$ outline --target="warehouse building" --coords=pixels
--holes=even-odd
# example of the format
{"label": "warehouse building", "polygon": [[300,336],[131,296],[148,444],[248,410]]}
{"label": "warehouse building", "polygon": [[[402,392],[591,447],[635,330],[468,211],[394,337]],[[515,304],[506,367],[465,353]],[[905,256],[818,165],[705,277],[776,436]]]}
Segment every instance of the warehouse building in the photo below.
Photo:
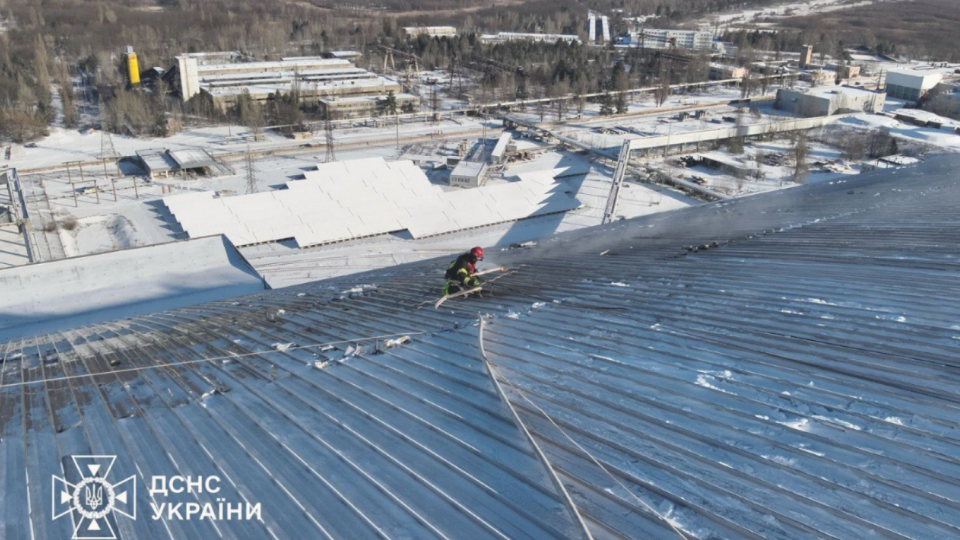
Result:
{"label": "warehouse building", "polygon": [[346,58],[290,57],[275,61],[239,62],[239,55],[228,53],[198,53],[178,56],[176,65],[178,90],[184,101],[201,95],[211,100],[214,106],[224,112],[233,106],[242,94],[247,93],[254,100],[263,102],[278,94],[287,94],[297,87],[303,100],[319,100],[323,98],[342,98],[362,96],[384,97],[391,92],[398,94],[403,90],[397,81],[360,68]]}
{"label": "warehouse building", "polygon": [[917,101],[942,81],[942,74],[938,71],[919,69],[905,69],[888,70],[886,77],[886,91],[890,97],[912,101]]}
{"label": "warehouse building", "polygon": [[[376,95],[372,96],[359,96],[319,98],[319,104],[323,113],[331,118],[346,119],[378,116],[384,114],[384,106],[388,98],[384,95]],[[406,93],[394,94],[398,114],[407,111],[419,111],[420,97]]]}
{"label": "warehouse building", "polygon": [[803,117],[829,116],[834,114],[854,112],[881,112],[885,102],[886,94],[855,87],[842,86],[817,88],[807,90],[785,89],[778,90],[775,104],[775,108]]}

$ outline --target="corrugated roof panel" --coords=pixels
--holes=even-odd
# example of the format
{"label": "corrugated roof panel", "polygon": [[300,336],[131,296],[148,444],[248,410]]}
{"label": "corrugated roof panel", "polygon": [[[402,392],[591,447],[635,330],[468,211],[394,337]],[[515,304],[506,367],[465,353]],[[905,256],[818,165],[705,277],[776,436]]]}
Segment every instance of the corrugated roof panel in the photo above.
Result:
{"label": "corrugated roof panel", "polygon": [[[913,168],[870,174],[631,220],[542,240],[533,249],[489,250],[487,264],[503,264],[514,271],[488,283],[482,299],[455,299],[434,310],[447,260],[430,261],[78,330],[68,341],[43,336],[38,344],[8,343],[0,391],[0,448],[10,465],[1,472],[8,531],[27,531],[28,520],[48,520],[46,506],[24,513],[23,433],[44,432],[70,449],[83,448],[81,432],[98,438],[97,448],[146,467],[167,467],[149,443],[177,450],[201,445],[213,455],[179,452],[185,470],[203,471],[212,463],[237,481],[236,491],[262,500],[271,530],[280,537],[384,531],[384,535],[533,538],[577,536],[576,523],[548,474],[554,471],[595,536],[607,538],[672,538],[677,526],[692,538],[953,538],[960,532],[960,444],[955,434],[960,343],[952,321],[960,320],[960,226],[955,213],[960,200],[959,158],[946,156]],[[484,370],[481,344],[507,397],[550,465],[543,467]],[[106,374],[38,385],[27,401],[21,383],[47,378],[53,367]],[[63,403],[62,432],[45,426],[44,394]],[[128,426],[157,416],[168,420],[162,438]],[[221,360],[124,373],[123,369],[205,357]],[[72,352],[47,367],[39,355],[56,341]],[[385,336],[409,335],[412,342],[388,348]],[[155,523],[124,524],[159,534]],[[478,312],[487,320],[482,338],[476,327]]]}

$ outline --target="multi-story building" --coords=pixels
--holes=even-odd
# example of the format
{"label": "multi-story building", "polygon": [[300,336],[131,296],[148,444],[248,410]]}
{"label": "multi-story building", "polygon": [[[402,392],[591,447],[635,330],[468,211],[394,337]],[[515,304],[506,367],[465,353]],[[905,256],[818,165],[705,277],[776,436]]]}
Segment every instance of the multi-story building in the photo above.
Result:
{"label": "multi-story building", "polygon": [[713,42],[712,33],[708,31],[701,31],[645,28],[639,31],[630,33],[629,45],[639,47],[653,49],[679,48],[694,49],[711,49]]}

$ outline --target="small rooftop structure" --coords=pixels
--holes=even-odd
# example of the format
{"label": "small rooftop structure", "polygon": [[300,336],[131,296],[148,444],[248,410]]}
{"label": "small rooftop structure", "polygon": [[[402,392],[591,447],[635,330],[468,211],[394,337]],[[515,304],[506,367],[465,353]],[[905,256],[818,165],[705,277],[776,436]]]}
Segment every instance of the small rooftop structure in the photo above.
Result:
{"label": "small rooftop structure", "polygon": [[508,147],[512,139],[512,135],[509,131],[505,131],[500,136],[491,154],[491,161],[495,164],[501,164],[504,162]]}
{"label": "small rooftop structure", "polygon": [[461,160],[452,171],[449,178],[449,182],[450,186],[475,188],[481,186],[484,179],[483,177],[487,167],[486,163]]}

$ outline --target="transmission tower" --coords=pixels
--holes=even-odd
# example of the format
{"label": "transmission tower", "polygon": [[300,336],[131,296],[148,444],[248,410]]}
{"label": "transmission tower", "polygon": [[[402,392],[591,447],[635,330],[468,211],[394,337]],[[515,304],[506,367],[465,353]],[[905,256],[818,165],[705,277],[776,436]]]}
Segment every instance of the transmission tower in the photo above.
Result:
{"label": "transmission tower", "polygon": [[111,159],[120,157],[115,148],[110,134],[102,130],[101,133],[101,148],[99,157],[102,159]]}
{"label": "transmission tower", "polygon": [[335,152],[333,128],[333,125],[330,112],[328,111],[324,122],[325,142],[325,162],[331,162],[336,161]]}
{"label": "transmission tower", "polygon": [[98,106],[100,119],[101,139],[101,148],[99,157],[102,159],[110,159],[120,157],[115,148],[110,134],[107,130],[107,120],[105,106],[101,97],[98,101]]}
{"label": "transmission tower", "polygon": [[257,192],[256,173],[250,149],[248,144],[245,155],[246,173],[246,194],[252,194]]}

